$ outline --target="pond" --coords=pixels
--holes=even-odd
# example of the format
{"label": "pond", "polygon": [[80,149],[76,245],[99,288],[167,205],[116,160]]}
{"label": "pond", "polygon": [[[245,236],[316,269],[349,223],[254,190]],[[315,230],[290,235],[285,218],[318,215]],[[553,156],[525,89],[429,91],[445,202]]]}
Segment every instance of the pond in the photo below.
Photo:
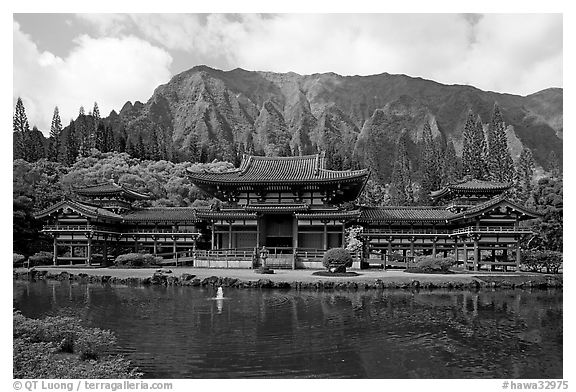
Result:
{"label": "pond", "polygon": [[563,319],[561,290],[441,291],[416,291],[401,290],[344,292],[336,291],[317,292],[246,289],[224,289],[224,300],[214,300],[216,289],[184,287],[133,287],[48,281],[33,282],[13,281],[14,307],[30,318],[58,314],[78,316],[89,326],[113,330],[118,338],[118,350],[140,368],[146,378],[241,378],[245,377],[332,378],[562,378]]}

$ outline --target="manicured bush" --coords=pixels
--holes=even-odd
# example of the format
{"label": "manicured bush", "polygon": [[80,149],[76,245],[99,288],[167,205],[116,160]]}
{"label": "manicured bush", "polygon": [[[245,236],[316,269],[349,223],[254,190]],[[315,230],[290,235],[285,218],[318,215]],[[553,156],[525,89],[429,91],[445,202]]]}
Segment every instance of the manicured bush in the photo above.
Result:
{"label": "manicured bush", "polygon": [[522,262],[523,268],[532,272],[558,273],[563,261],[563,255],[561,252],[546,250],[526,250],[522,252]]}
{"label": "manicured bush", "polygon": [[25,256],[22,255],[17,253],[13,253],[13,266],[15,267],[23,265],[24,259],[25,261]]}
{"label": "manicured bush", "polygon": [[52,252],[40,251],[33,255],[28,258],[29,266],[48,265],[53,263],[53,254]]}
{"label": "manicured bush", "polygon": [[110,351],[116,343],[116,338],[112,332],[99,329],[83,327],[78,319],[67,317],[55,316],[42,319],[33,319],[25,317],[17,310],[13,314],[13,378],[138,378],[142,375],[122,356],[110,355]]}
{"label": "manicured bush", "polygon": [[415,266],[412,272],[417,272],[430,273],[449,272],[451,266],[453,266],[456,262],[454,258],[450,257],[442,258],[444,257],[424,256],[418,256],[415,260]]}
{"label": "manicured bush", "polygon": [[351,267],[353,260],[351,255],[349,251],[345,249],[341,248],[333,248],[325,252],[322,263],[324,267],[328,269],[332,272],[345,272],[346,267]]}
{"label": "manicured bush", "polygon": [[163,259],[150,254],[138,253],[130,253],[121,255],[116,258],[115,261],[116,266],[137,267],[144,267],[156,265],[160,265]]}

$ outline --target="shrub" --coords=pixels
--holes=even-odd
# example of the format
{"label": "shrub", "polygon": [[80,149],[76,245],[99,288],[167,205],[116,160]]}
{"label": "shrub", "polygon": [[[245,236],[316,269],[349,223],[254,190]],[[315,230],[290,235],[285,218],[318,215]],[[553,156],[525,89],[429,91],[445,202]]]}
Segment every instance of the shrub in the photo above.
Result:
{"label": "shrub", "polygon": [[456,263],[455,259],[451,257],[447,257],[445,258],[441,257],[427,256],[418,256],[415,260],[416,265],[415,268],[421,272],[449,272],[450,267]]}
{"label": "shrub", "polygon": [[341,271],[345,272],[345,268],[351,266],[353,261],[349,251],[345,249],[341,248],[334,248],[325,252],[322,263],[325,268],[329,269],[335,269],[334,273]]}
{"label": "shrub", "polygon": [[44,251],[40,251],[33,255],[28,258],[29,264],[30,267],[34,266],[52,264],[53,260],[53,253]]}
{"label": "shrub", "polygon": [[144,266],[159,265],[163,259],[150,254],[138,253],[127,253],[129,254],[119,255],[115,260],[116,267],[117,266],[142,267]]}
{"label": "shrub", "polygon": [[24,259],[25,261],[25,256],[22,255],[17,253],[13,253],[13,265],[14,267],[18,266],[23,265]]}
{"label": "shrub", "polygon": [[108,353],[116,343],[116,338],[112,332],[99,329],[83,327],[78,319],[70,317],[53,316],[42,319],[32,319],[25,317],[17,310],[13,314],[13,378],[138,378],[142,375],[133,367],[129,361],[120,356],[112,356]]}
{"label": "shrub", "polygon": [[543,268],[548,273],[557,273],[562,265],[563,261],[563,255],[561,252],[546,250],[536,251],[538,250],[527,250],[522,252],[522,263],[525,269],[527,269],[532,272],[542,272]]}

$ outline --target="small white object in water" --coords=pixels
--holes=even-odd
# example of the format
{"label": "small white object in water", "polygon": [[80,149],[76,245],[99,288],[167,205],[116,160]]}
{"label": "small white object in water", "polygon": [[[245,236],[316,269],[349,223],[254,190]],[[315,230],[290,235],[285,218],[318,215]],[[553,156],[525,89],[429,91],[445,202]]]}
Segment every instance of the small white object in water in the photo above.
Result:
{"label": "small white object in water", "polygon": [[223,290],[224,289],[220,286],[217,290],[216,299],[224,299]]}

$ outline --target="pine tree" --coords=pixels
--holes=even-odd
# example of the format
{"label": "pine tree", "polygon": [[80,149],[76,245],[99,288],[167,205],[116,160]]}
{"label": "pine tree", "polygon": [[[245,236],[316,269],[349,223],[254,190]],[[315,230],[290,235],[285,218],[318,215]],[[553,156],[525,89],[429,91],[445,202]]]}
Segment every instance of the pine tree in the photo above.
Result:
{"label": "pine tree", "polygon": [[61,120],[59,114],[59,110],[57,105],[54,110],[53,117],[50,130],[49,137],[48,159],[55,162],[59,161],[60,151],[61,145],[62,125]]}
{"label": "pine tree", "polygon": [[107,142],[106,137],[107,137],[106,132],[106,128],[102,122],[99,122],[96,129],[95,134],[95,138],[94,147],[100,151],[103,152],[108,152],[104,150],[106,150],[107,146],[106,147]]}
{"label": "pine tree", "polygon": [[392,174],[392,181],[390,187],[390,193],[391,203],[394,205],[409,205],[413,204],[413,188],[411,174],[411,165],[407,153],[406,138],[408,137],[408,133],[404,131],[397,144],[397,152]]}
{"label": "pine tree", "polygon": [[75,125],[74,121],[71,121],[66,134],[64,142],[64,161],[67,165],[71,165],[75,162],[78,155],[78,148],[76,132]]}
{"label": "pine tree", "polygon": [[190,154],[190,158],[191,162],[200,162],[201,154],[201,146],[199,138],[197,134],[195,133],[191,133],[188,145],[188,149]]}
{"label": "pine tree", "polygon": [[481,122],[479,117],[475,117],[471,110],[468,115],[463,134],[463,143],[462,166],[463,175],[482,180],[487,179],[487,172],[485,164],[485,138]]}
{"label": "pine tree", "polygon": [[550,173],[553,178],[557,178],[561,179],[562,177],[562,170],[561,161],[558,157],[554,150],[551,150],[547,158],[546,164],[546,168]]}
{"label": "pine tree", "polygon": [[147,153],[143,140],[142,134],[140,132],[138,135],[138,140],[136,146],[136,153],[138,158],[143,159],[147,159]]}
{"label": "pine tree", "polygon": [[495,103],[491,122],[487,134],[487,151],[486,158],[489,174],[489,178],[494,181],[501,182],[512,182],[514,178],[514,165],[508,148],[505,130],[506,128],[499,106]]}
{"label": "pine tree", "polygon": [[127,152],[127,135],[125,130],[123,126],[118,132],[113,135],[113,145],[112,149],[117,152],[121,153],[123,152]]}
{"label": "pine tree", "polygon": [[524,149],[522,152],[518,161],[515,179],[515,185],[514,189],[517,200],[525,204],[527,203],[532,193],[533,187],[534,164],[533,155],[529,149]]}
{"label": "pine tree", "polygon": [[419,200],[423,204],[430,204],[430,192],[441,188],[442,174],[440,154],[440,148],[433,138],[431,129],[429,124],[425,123],[423,131],[423,136],[424,150],[422,156],[422,177]]}
{"label": "pine tree", "polygon": [[94,107],[92,113],[93,118],[94,116],[95,121],[99,122],[101,119],[101,118],[97,102],[94,102]]}
{"label": "pine tree", "polygon": [[151,133],[151,137],[148,151],[149,150],[148,154],[150,159],[153,160],[157,161],[161,159],[160,147],[159,143],[158,132],[155,128]]}
{"label": "pine tree", "polygon": [[28,154],[27,140],[29,133],[30,129],[25,110],[23,103],[19,96],[15,108],[15,112],[13,116],[13,123],[14,155],[14,159],[26,159]]}
{"label": "pine tree", "polygon": [[442,169],[442,185],[453,184],[460,180],[461,176],[461,170],[460,163],[458,160],[453,142],[451,140],[447,142],[446,150],[445,148]]}
{"label": "pine tree", "polygon": [[28,138],[28,155],[27,160],[30,162],[34,162],[45,157],[44,137],[41,131],[35,126],[30,132]]}
{"label": "pine tree", "polygon": [[136,145],[131,137],[127,137],[125,147],[125,152],[129,154],[132,157],[136,158],[137,156],[137,152]]}

